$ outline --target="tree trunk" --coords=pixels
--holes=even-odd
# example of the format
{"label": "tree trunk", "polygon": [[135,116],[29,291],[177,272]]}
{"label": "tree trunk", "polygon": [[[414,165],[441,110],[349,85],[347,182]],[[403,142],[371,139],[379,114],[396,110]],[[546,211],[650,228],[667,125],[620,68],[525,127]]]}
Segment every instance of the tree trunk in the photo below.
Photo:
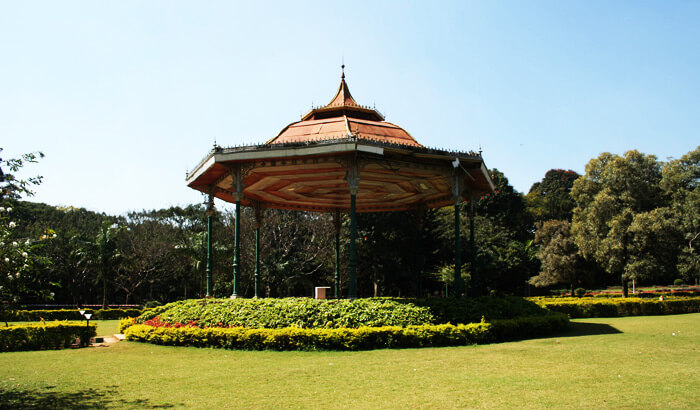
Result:
{"label": "tree trunk", "polygon": [[627,298],[629,292],[628,279],[623,276],[622,279],[622,294],[623,298]]}
{"label": "tree trunk", "polygon": [[103,280],[103,294],[102,309],[106,309],[106,294],[107,290],[106,280]]}
{"label": "tree trunk", "polygon": [[574,284],[573,281],[570,285],[570,296],[572,297],[576,296],[574,294]]}

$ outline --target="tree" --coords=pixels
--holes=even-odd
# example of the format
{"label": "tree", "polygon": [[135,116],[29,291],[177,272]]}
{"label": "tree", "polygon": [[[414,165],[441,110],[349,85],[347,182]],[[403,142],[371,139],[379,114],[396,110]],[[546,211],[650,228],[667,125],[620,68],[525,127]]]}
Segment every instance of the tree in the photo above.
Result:
{"label": "tree", "polygon": [[572,170],[552,169],[547,172],[542,180],[533,184],[525,198],[528,208],[536,221],[559,220],[571,220],[573,211],[576,204],[570,194],[572,188],[575,180],[579,178],[579,174]]}
{"label": "tree", "polygon": [[69,303],[74,305],[92,295],[91,287],[95,273],[78,264],[79,260],[74,251],[76,243],[70,239],[77,235],[88,238],[95,237],[100,230],[104,221],[118,222],[120,218],[116,218],[74,207],[59,207],[38,203],[19,200],[14,202],[12,215],[18,226],[13,235],[17,237],[38,238],[45,235],[51,229],[56,237],[48,241],[43,241],[43,245],[37,249],[36,255],[49,259],[51,264],[35,264],[28,273],[38,282],[46,284],[56,283],[50,286],[50,291],[55,293],[53,301],[57,303]]}
{"label": "tree", "polygon": [[107,287],[110,282],[113,281],[122,259],[122,254],[117,244],[117,236],[124,228],[117,224],[105,221],[96,237],[92,240],[76,238],[75,242],[77,246],[75,251],[80,260],[80,265],[96,273],[95,282],[102,284],[102,308],[105,309],[107,305]]}
{"label": "tree", "polygon": [[[525,294],[528,278],[536,273],[538,268],[531,241],[532,237],[532,220],[526,209],[522,194],[514,190],[505,175],[496,169],[490,170],[495,187],[495,192],[476,198],[474,219],[475,237],[475,258],[471,261],[469,240],[461,241],[463,260],[470,278],[476,276],[478,283],[469,283],[470,287],[476,287],[476,293],[483,294],[486,290]],[[436,220],[431,233],[441,240],[435,246],[440,259],[433,262],[434,270],[454,261],[454,216],[452,207],[447,207],[428,213]],[[461,238],[469,238],[469,222],[461,225]],[[469,203],[461,208],[465,216],[462,220],[469,221]]]}
{"label": "tree", "polygon": [[571,223],[565,220],[550,220],[538,224],[534,242],[539,248],[535,254],[541,263],[541,269],[538,275],[530,278],[529,283],[538,287],[549,286],[562,283],[570,285],[571,296],[574,296],[574,286],[580,284],[585,274],[583,267],[583,261],[578,252],[578,248],[571,234]]}
{"label": "tree", "polygon": [[[37,251],[45,240],[53,238],[55,233],[49,230],[37,237],[23,237],[17,235],[19,224],[13,214],[13,208],[9,205],[24,195],[30,196],[34,194],[30,188],[41,183],[41,176],[24,179],[17,178],[15,173],[28,163],[34,163],[43,157],[43,153],[28,153],[16,159],[0,160],[0,205],[5,205],[0,207],[0,309],[6,310],[16,309],[23,299],[31,295],[37,295],[48,300],[54,296],[43,283],[36,283],[36,278],[29,274],[35,265],[50,263],[48,259],[38,255]],[[3,171],[3,167],[10,172]]]}
{"label": "tree", "polygon": [[[597,261],[607,273],[621,278],[624,298],[628,296],[628,281],[640,274],[640,261],[644,260],[653,264],[636,243],[639,231],[633,224],[640,214],[651,211],[665,204],[664,194],[659,185],[661,178],[661,165],[654,155],[645,155],[637,151],[628,151],[622,156],[604,153],[589,162],[586,167],[586,174],[575,181],[571,194],[577,204],[573,214],[572,231],[575,241],[585,259]],[[643,272],[650,272],[648,268],[644,268]]]}
{"label": "tree", "polygon": [[524,197],[520,192],[516,191],[504,174],[495,168],[489,171],[493,182],[495,186],[495,191],[478,198],[476,204],[476,214],[489,218],[494,222],[509,230],[517,240],[526,241],[532,238],[531,234],[533,226],[533,221],[531,216],[527,211]]}
{"label": "tree", "polygon": [[681,238],[679,244],[677,268],[681,276],[689,283],[698,283],[700,279],[700,228],[700,146],[685,155],[681,159],[668,161],[662,169],[662,176],[661,187],[671,199],[671,210],[674,214],[673,225],[678,231]]}

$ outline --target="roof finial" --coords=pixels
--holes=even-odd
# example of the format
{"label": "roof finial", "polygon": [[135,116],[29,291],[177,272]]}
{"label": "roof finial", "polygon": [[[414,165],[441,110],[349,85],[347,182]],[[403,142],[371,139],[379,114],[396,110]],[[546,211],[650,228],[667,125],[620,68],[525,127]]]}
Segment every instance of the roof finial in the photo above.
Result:
{"label": "roof finial", "polygon": [[343,81],[345,77],[344,70],[345,67],[344,63],[344,59],[343,57],[343,62],[341,66],[341,72],[342,70],[341,78]]}

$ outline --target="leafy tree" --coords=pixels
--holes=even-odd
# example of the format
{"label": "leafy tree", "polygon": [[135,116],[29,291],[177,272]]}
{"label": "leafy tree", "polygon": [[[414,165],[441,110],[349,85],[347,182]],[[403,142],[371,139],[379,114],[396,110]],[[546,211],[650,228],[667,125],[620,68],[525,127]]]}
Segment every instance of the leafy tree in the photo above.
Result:
{"label": "leafy tree", "polygon": [[106,308],[107,304],[107,288],[109,283],[113,281],[119,268],[123,258],[122,254],[118,246],[117,236],[125,228],[107,221],[105,221],[96,237],[91,240],[76,238],[75,243],[77,246],[75,253],[80,261],[80,265],[96,273],[95,282],[102,284],[102,309]]}
{"label": "leafy tree", "polygon": [[[33,196],[32,186],[40,185],[43,178],[42,176],[29,177],[25,179],[17,178],[15,174],[24,166],[29,163],[37,163],[39,159],[44,157],[43,152],[34,152],[23,154],[20,158],[0,159],[0,202],[10,198],[16,200],[24,196]],[[0,155],[4,149],[0,147]]]}
{"label": "leafy tree", "polygon": [[681,238],[679,245],[679,254],[677,266],[679,272],[687,283],[698,283],[700,279],[700,254],[698,250],[700,242],[700,146],[677,160],[672,160],[665,164],[662,170],[663,177],[661,183],[661,187],[671,198],[671,209],[674,215],[673,222]]}
{"label": "leafy tree", "polygon": [[37,283],[31,272],[35,265],[51,263],[48,259],[38,255],[38,250],[45,240],[53,238],[55,233],[49,230],[37,237],[27,237],[21,236],[16,233],[19,229],[18,219],[13,216],[13,203],[24,195],[33,196],[31,186],[40,184],[41,180],[40,176],[23,179],[16,177],[16,173],[27,163],[34,163],[44,156],[40,153],[28,153],[16,159],[0,160],[0,203],[6,206],[0,206],[0,309],[16,309],[23,299],[31,295],[37,295],[45,299],[51,299],[53,295],[44,284]]}
{"label": "leafy tree", "polygon": [[569,284],[571,291],[571,296],[574,296],[574,288],[581,283],[586,272],[583,268],[583,261],[578,252],[578,248],[571,234],[571,223],[565,220],[549,220],[538,224],[534,243],[540,246],[535,254],[541,263],[541,269],[538,275],[530,278],[529,283],[539,287],[561,284]]}
{"label": "leafy tree", "polygon": [[[261,295],[268,297],[291,296],[307,296],[312,294],[314,286],[332,283],[334,242],[333,236],[334,232],[330,215],[326,214],[270,209],[265,209],[263,216],[263,222],[261,228],[260,250],[261,270],[259,279]],[[241,214],[241,250],[239,292],[243,295],[252,296],[254,292],[255,242],[254,237],[255,217],[253,208],[243,208]],[[233,234],[235,215],[232,209],[223,213],[223,231],[220,235],[230,240],[226,254],[217,258],[218,262],[225,264],[227,274],[215,278],[215,293],[231,295],[233,243]]]}
{"label": "leafy tree", "polygon": [[680,238],[672,210],[668,207],[660,207],[651,211],[636,214],[628,230],[630,240],[629,247],[630,251],[626,274],[631,278],[639,280],[648,279],[655,279],[670,284],[676,276],[676,268]]}
{"label": "leafy tree", "polygon": [[661,173],[661,165],[655,156],[643,154],[637,151],[628,151],[622,156],[604,153],[589,162],[586,167],[586,174],[575,181],[571,194],[578,204],[573,213],[572,232],[582,255],[589,260],[595,260],[610,274],[621,278],[624,298],[628,296],[628,281],[632,278],[639,279],[641,274],[648,274],[652,272],[648,267],[642,268],[640,264],[641,259],[651,263],[643,252],[644,246],[639,246],[639,227],[642,222],[634,223],[636,218],[643,218],[641,214],[652,211],[665,204],[663,192],[660,187]]}
{"label": "leafy tree", "polygon": [[510,231],[518,241],[526,241],[532,238],[533,222],[531,215],[527,211],[524,197],[520,192],[516,191],[504,174],[495,168],[489,171],[495,187],[495,191],[478,198],[476,204],[476,214],[487,217],[496,223]]}
{"label": "leafy tree", "polygon": [[25,201],[16,201],[13,206],[13,214],[18,223],[15,233],[16,237],[40,237],[50,230],[54,231],[55,237],[49,241],[45,241],[41,247],[37,249],[37,255],[51,260],[51,264],[38,264],[33,266],[30,273],[36,282],[47,284],[58,284],[50,286],[50,291],[55,293],[54,302],[76,304],[91,297],[95,272],[79,265],[79,259],[74,252],[75,242],[70,240],[75,236],[80,236],[89,238],[97,235],[104,221],[119,222],[118,218],[73,207],[57,207],[44,204]]}
{"label": "leafy tree", "polygon": [[[470,278],[472,273],[477,271],[478,284],[469,284],[470,287],[477,286],[477,293],[482,294],[488,290],[524,294],[528,278],[536,273],[538,268],[532,245],[532,220],[526,209],[522,194],[514,190],[505,175],[495,169],[490,171],[495,185],[495,192],[478,198],[475,204],[474,224],[475,232],[475,260],[470,260],[470,247],[469,240],[461,241],[463,260]],[[437,246],[436,251],[439,255],[435,270],[454,260],[454,248],[453,207],[446,207],[430,212],[437,223],[430,224],[433,234],[441,240],[432,246]],[[465,223],[461,224],[462,238],[469,239],[469,203],[462,207]]]}
{"label": "leafy tree", "polygon": [[533,184],[525,198],[529,210],[536,221],[559,220],[566,220],[570,221],[576,204],[570,194],[571,189],[575,181],[580,175],[573,170],[552,169],[547,172],[542,180]]}

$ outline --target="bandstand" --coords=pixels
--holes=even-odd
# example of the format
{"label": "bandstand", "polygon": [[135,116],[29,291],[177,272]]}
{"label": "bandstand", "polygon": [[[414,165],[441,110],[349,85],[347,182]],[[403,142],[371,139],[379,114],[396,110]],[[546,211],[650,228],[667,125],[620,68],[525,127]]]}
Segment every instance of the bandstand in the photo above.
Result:
{"label": "bandstand", "polygon": [[[258,296],[260,263],[258,256],[260,232],[264,208],[332,213],[335,224],[336,263],[334,293],[339,298],[339,242],[341,213],[349,214],[350,224],[347,298],[356,298],[356,274],[357,266],[356,241],[356,213],[416,210],[419,219],[423,209],[453,205],[455,209],[455,294],[461,295],[460,203],[469,202],[473,211],[474,199],[493,191],[493,185],[480,152],[459,152],[425,147],[399,126],[385,121],[384,117],[375,109],[359,105],[351,95],[343,72],[338,90],[329,104],[312,109],[298,121],[287,126],[275,137],[263,144],[228,148],[215,146],[187,176],[187,185],[208,195],[208,223],[207,296],[211,296],[211,228],[214,198],[236,204],[234,234],[233,297],[239,297],[240,231],[240,206],[254,207],[256,217],[256,261],[254,277],[254,294]],[[471,228],[471,244],[475,240]]]}

